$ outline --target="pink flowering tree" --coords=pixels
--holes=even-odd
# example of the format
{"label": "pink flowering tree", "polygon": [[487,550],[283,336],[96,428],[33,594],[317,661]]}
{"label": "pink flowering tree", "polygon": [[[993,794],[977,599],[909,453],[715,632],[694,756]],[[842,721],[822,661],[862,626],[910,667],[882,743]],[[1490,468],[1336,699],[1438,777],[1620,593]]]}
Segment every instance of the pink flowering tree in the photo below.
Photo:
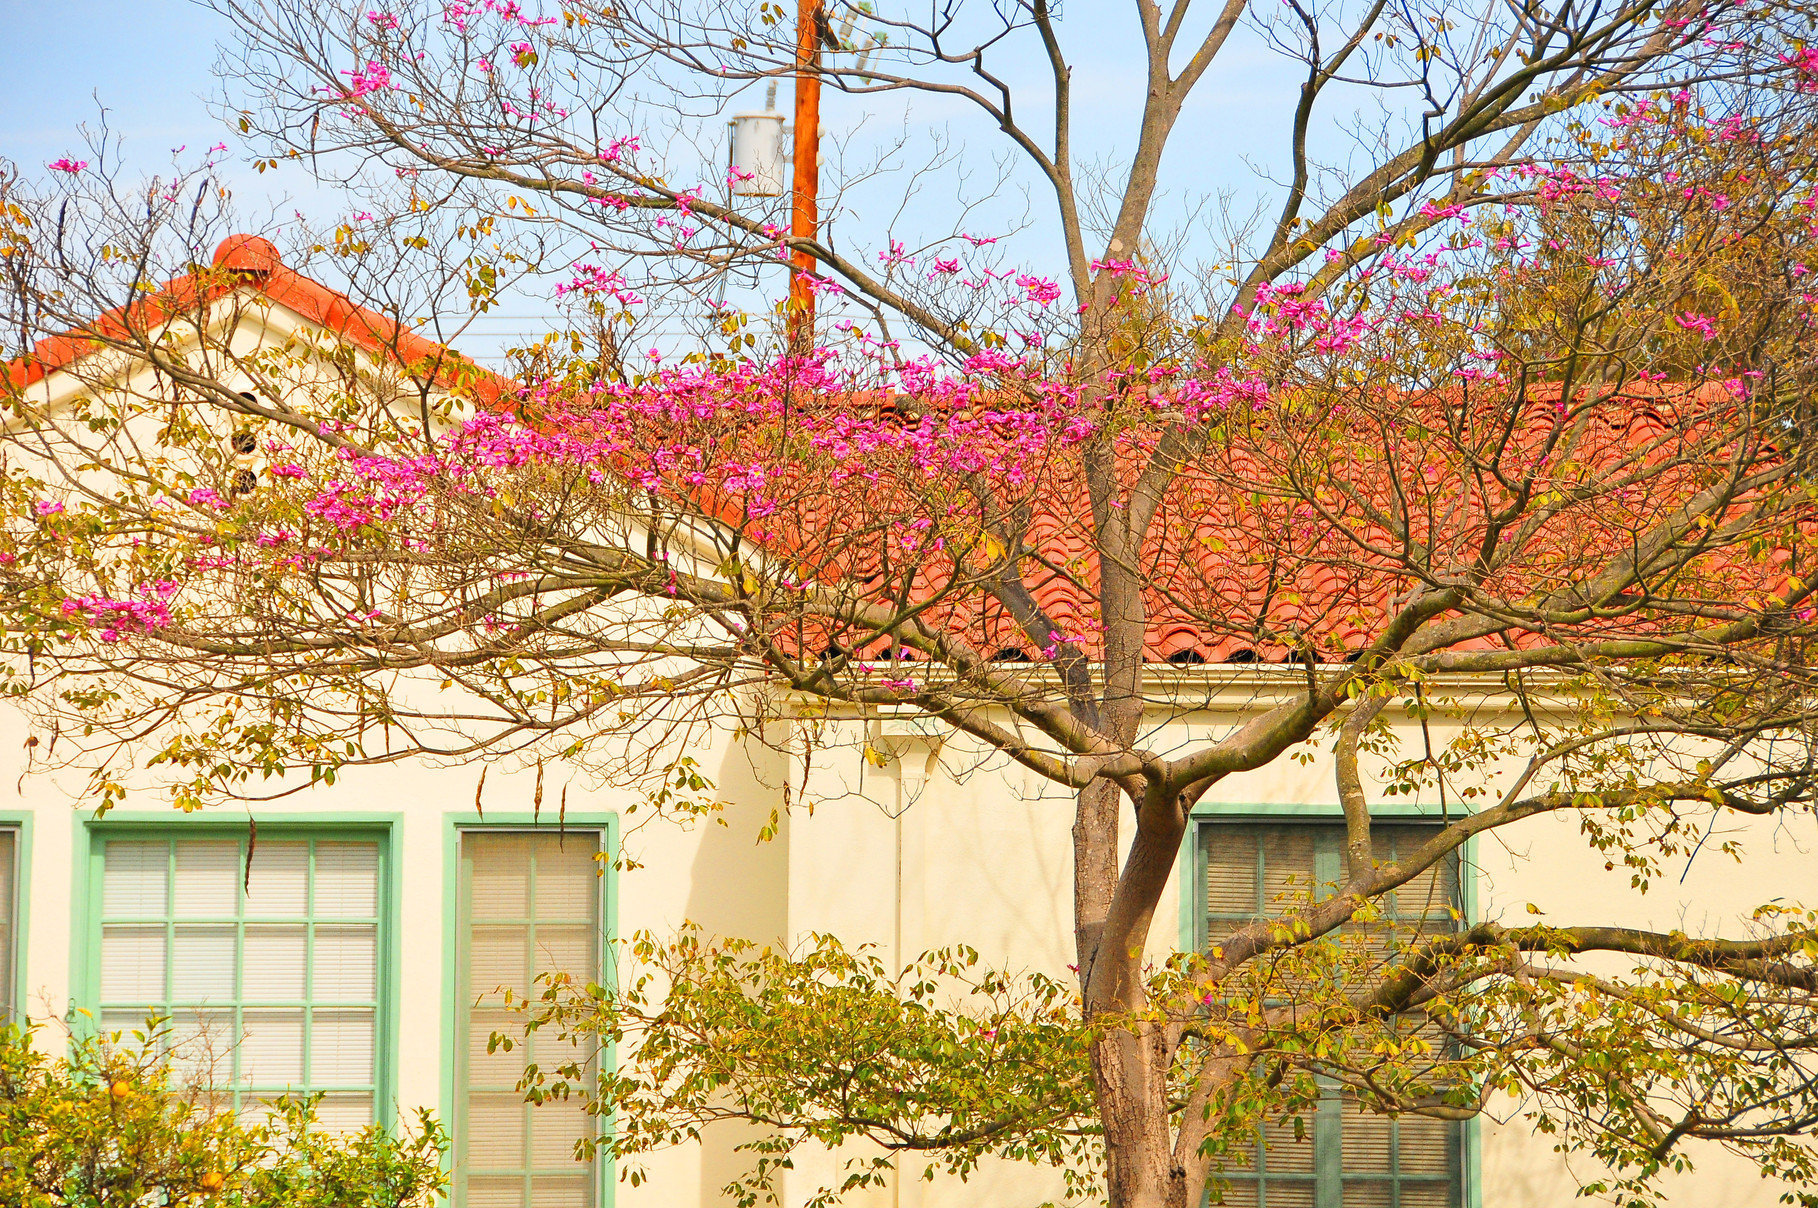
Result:
{"label": "pink flowering tree", "polygon": [[[874,1142],[826,1199],[926,1160],[963,1175],[987,1155],[1063,1165],[1117,1208],[1182,1208],[1223,1194],[1257,1128],[1296,1131],[1335,1085],[1359,1111],[1458,1121],[1516,1095],[1537,1126],[1602,1163],[1604,1188],[1640,1204],[1706,1144],[1737,1149],[1810,1201],[1817,939],[1797,886],[1768,886],[1742,939],[1543,919],[1476,923],[1395,905],[1454,866],[1467,841],[1561,813],[1637,885],[1657,879],[1729,818],[1809,814],[1813,795],[1811,402],[1815,155],[1809,56],[1778,34],[1794,9],[1644,6],[1412,24],[1380,5],[1336,33],[1299,6],[1263,31],[1307,60],[1289,187],[1225,293],[1197,302],[1146,227],[1172,123],[1246,12],[1230,5],[1195,46],[1180,45],[1186,10],[1137,10],[1153,66],[1129,171],[1090,205],[1076,193],[1061,26],[1040,6],[1009,9],[1003,36],[1036,38],[1055,70],[1054,139],[1032,136],[992,81],[991,59],[903,16],[864,72],[833,55],[819,68],[837,88],[944,91],[979,106],[1054,186],[1065,271],[980,266],[989,238],[925,246],[892,237],[871,258],[809,248],[879,325],[813,358],[720,355],[633,376],[584,348],[503,389],[410,332],[409,309],[365,331],[366,357],[290,335],[249,349],[210,319],[277,271],[250,245],[208,264],[221,228],[192,177],[144,192],[79,169],[7,196],[8,331],[17,331],[0,548],[12,685],[109,804],[137,762],[165,774],[184,807],[398,759],[527,759],[648,785],[662,809],[703,808],[687,732],[737,711],[753,741],[812,744],[799,711],[914,710],[1070,795],[1077,964],[1071,985],[980,972],[964,953],[934,954],[906,975],[826,942],[797,958],[695,935],[640,940],[633,954],[666,976],[605,998],[555,980],[528,1011],[620,1050],[617,1072],[576,1088],[617,1120],[609,1144],[624,1162],[729,1119],[758,1125],[736,1194],[755,1203],[803,1143]],[[408,204],[322,242],[356,275],[421,262],[489,297],[489,241],[517,219],[584,231],[592,246],[565,287],[611,312],[704,280],[730,260],[792,249],[775,224],[685,186],[610,115],[634,69],[716,90],[791,66],[762,14],[677,24],[653,10],[542,15],[509,3],[340,12],[279,1],[242,10],[249,126],[298,154],[393,167]],[[1197,801],[1328,747],[1346,836],[1336,877],[1156,969],[1143,959]],[[1418,86],[1421,135],[1324,197],[1306,133],[1328,90],[1353,77]],[[1257,663],[1254,709],[1229,732],[1158,748],[1152,724],[1221,663]],[[1371,806],[1407,794],[1447,807],[1417,845],[1391,843]],[[997,319],[992,291],[1062,319],[1038,343]],[[458,231],[388,225],[439,212],[431,184],[465,200]],[[1453,676],[1493,679],[1513,704],[1486,720]],[[81,382],[51,405],[33,361]],[[908,324],[933,356],[905,355],[889,325]]]}
{"label": "pink flowering tree", "polygon": [[[1518,19],[1500,6],[1449,0],[1434,9],[1214,6],[1140,4],[1118,19],[1147,68],[1106,105],[1126,127],[1109,147],[1087,141],[1075,98],[1073,54],[1102,42],[1102,19],[1068,23],[1046,0],[994,5],[823,4],[812,56],[801,54],[794,11],[669,0],[637,5],[549,7],[517,0],[214,0],[240,34],[222,63],[226,103],[266,163],[290,160],[369,196],[378,216],[457,198],[544,239],[545,269],[582,265],[577,285],[616,275],[625,285],[592,293],[615,336],[641,315],[713,319],[727,281],[804,252],[865,337],[910,356],[928,350],[952,364],[999,346],[1048,349],[1091,389],[1115,362],[1125,297],[1144,275],[1167,282],[1192,255],[1222,267],[1171,282],[1166,295],[1182,326],[1165,342],[1176,356],[1238,334],[1255,291],[1289,276],[1311,277],[1316,291],[1373,254],[1372,239],[1413,239],[1453,214],[1498,204],[1511,170],[1571,114],[1592,121],[1622,104],[1691,84],[1757,96],[1798,87],[1812,67],[1803,43],[1809,11],[1793,0],[1726,6],[1634,0],[1584,11],[1564,0]],[[959,114],[952,134],[875,146],[826,134],[818,237],[791,235],[790,196],[742,196],[725,161],[724,116],[755,107],[759,88],[801,72],[818,76],[831,114],[930,101]],[[1281,183],[1231,204],[1228,240],[1194,245],[1158,219],[1159,200],[1187,156],[1204,157],[1204,142],[1177,127],[1228,119],[1196,107],[1232,55],[1274,51],[1295,87],[1282,90],[1284,144],[1267,165]],[[1002,224],[1033,227],[1023,239],[975,225],[999,194],[1024,191],[1040,208]],[[981,152],[997,159],[999,170],[975,178]],[[1378,105],[1383,116],[1360,129],[1354,115]]]}

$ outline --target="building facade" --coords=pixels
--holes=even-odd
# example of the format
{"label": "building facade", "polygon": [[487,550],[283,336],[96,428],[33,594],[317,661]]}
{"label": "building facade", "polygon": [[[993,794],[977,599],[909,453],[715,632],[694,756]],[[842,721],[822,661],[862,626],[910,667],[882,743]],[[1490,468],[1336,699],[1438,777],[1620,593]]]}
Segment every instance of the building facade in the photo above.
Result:
{"label": "building facade", "polygon": [[[508,1053],[487,1042],[510,1022],[498,994],[558,968],[587,980],[612,977],[616,940],[694,923],[710,934],[786,943],[815,931],[871,945],[892,965],[942,945],[970,944],[993,966],[1065,976],[1072,961],[1070,799],[1009,762],[913,716],[851,714],[823,720],[813,765],[727,725],[685,752],[711,781],[723,811],[707,821],[655,818],[631,790],[581,779],[543,786],[530,768],[419,763],[357,769],[329,786],[185,814],[145,784],[102,817],[82,802],[77,771],[50,769],[22,719],[8,713],[0,742],[16,792],[0,804],[0,999],[51,1045],[63,1027],[132,1034],[149,1015],[169,1019],[178,1059],[252,1114],[273,1093],[321,1091],[328,1126],[393,1125],[431,1107],[453,1131],[453,1201],[460,1208],[708,1208],[748,1162],[734,1130],[649,1158],[635,1187],[604,1163],[572,1158],[592,1119],[571,1103],[526,1104],[514,1087],[524,1062],[560,1055],[544,1036]],[[1461,859],[1398,891],[1391,909],[1404,918],[1527,919],[1530,905],[1553,920],[1736,932],[1758,900],[1818,884],[1818,828],[1812,817],[1734,825],[1744,862],[1703,847],[1673,870],[1680,878],[1643,896],[1581,839],[1574,816],[1538,817],[1472,843]],[[1567,1202],[1596,1171],[1556,1154],[1513,1101],[1465,1125],[1363,1114],[1334,1092],[1303,1136],[1269,1134],[1231,1178],[1224,1202],[1273,1208],[1533,1208]],[[1335,879],[1342,868],[1341,820],[1329,751],[1227,779],[1197,809],[1153,951],[1204,946],[1236,924],[1270,911],[1285,885]],[[1153,666],[1156,744],[1203,742],[1239,726],[1295,687],[1300,671],[1260,664]],[[966,1180],[905,1178],[851,1202],[896,1208],[1058,1204],[1064,1191],[1056,1171],[997,1163]],[[342,338],[348,318],[302,285],[275,291],[264,269],[245,339]],[[1776,1204],[1780,1191],[1745,1162],[1694,1146],[1698,1170],[1671,1183],[1675,1203],[1718,1208]],[[1373,805],[1387,845],[1407,844],[1444,819],[1439,803],[1386,798]],[[1508,719],[1516,708],[1494,680],[1440,685],[1466,706],[1436,728]],[[787,1203],[803,1204],[846,1155],[817,1154],[786,1176]],[[34,384],[48,407],[67,386],[54,367]]]}

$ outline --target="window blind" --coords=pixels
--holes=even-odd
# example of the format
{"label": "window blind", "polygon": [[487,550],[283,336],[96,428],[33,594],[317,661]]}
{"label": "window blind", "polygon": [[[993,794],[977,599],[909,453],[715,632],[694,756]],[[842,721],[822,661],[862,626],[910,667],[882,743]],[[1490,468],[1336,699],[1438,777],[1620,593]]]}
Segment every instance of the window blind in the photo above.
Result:
{"label": "window blind", "polygon": [[[1298,1139],[1291,1125],[1265,1125],[1257,1142],[1222,1174],[1229,1184],[1214,1202],[1241,1208],[1458,1208],[1462,1201],[1462,1127],[1455,1123],[1408,1116],[1393,1118],[1368,1111],[1333,1084],[1304,1124]],[[1204,882],[1203,941],[1213,946],[1240,927],[1261,918],[1277,916],[1333,892],[1348,874],[1344,826],[1327,823],[1214,821],[1198,828],[1198,859]],[[1462,906],[1459,864],[1451,855],[1383,899],[1378,921],[1348,925],[1339,942],[1362,944],[1374,961],[1386,961],[1400,948],[1424,936],[1455,930]],[[1395,863],[1413,852],[1438,829],[1432,825],[1388,824],[1372,827],[1372,841],[1378,860]]]}
{"label": "window blind", "polygon": [[0,1024],[12,1018],[15,1007],[16,985],[19,974],[16,930],[19,852],[16,831],[0,828]]}
{"label": "window blind", "polygon": [[153,1014],[170,1020],[163,1033],[179,1076],[216,1092],[244,1116],[257,1117],[275,1095],[324,1092],[317,1114],[321,1127],[340,1132],[374,1123],[378,1080],[381,843],[376,839],[262,838],[248,857],[246,838],[196,838],[165,835],[104,840],[97,956],[101,1028],[130,1037]]}
{"label": "window blind", "polygon": [[[544,972],[567,972],[582,984],[599,979],[602,939],[600,833],[568,831],[563,835],[473,830],[461,834],[461,903],[457,978],[463,1002],[462,1035],[457,1053],[455,1201],[459,1208],[594,1208],[599,1178],[593,1161],[576,1161],[576,1145],[595,1134],[595,1119],[574,1099],[528,1104],[516,1085],[529,1062],[546,1069],[586,1057],[544,1031],[527,1035],[505,1004],[506,992],[519,996],[536,993],[535,979]],[[494,1033],[513,1036],[515,1048],[486,1051]]]}

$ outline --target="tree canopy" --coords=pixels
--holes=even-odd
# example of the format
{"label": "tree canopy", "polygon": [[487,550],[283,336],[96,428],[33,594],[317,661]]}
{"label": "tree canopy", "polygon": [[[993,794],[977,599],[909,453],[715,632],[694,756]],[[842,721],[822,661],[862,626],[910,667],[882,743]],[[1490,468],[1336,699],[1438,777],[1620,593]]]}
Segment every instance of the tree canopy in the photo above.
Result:
{"label": "tree canopy", "polygon": [[[17,331],[0,552],[11,687],[110,804],[146,763],[189,809],[226,795],[297,791],[364,763],[514,757],[645,785],[659,810],[712,808],[684,750],[689,729],[736,719],[747,739],[810,749],[818,720],[885,708],[921,713],[1072,795],[1077,990],[988,972],[951,950],[900,972],[826,938],[785,956],[735,940],[641,938],[634,954],[662,976],[616,991],[553,979],[531,1020],[624,1044],[627,1064],[579,1092],[621,1121],[607,1143],[627,1157],[731,1117],[763,1126],[745,1197],[761,1197],[796,1144],[858,1137],[967,1168],[986,1153],[1083,1165],[1118,1208],[1195,1203],[1241,1136],[1302,1114],[1330,1080],[1372,1111],[1461,1119],[1501,1093],[1530,1096],[1540,1126],[1608,1164],[1617,1194],[1644,1203],[1700,1137],[1743,1151],[1812,1200],[1814,918],[1777,892],[1740,937],[1403,916],[1389,905],[1479,835],[1562,812],[1642,886],[1719,816],[1810,812],[1813,767],[1810,407],[1815,73],[1797,8],[1483,11],[1467,27],[1378,5],[1346,18],[1340,47],[1313,9],[1259,22],[1309,63],[1280,223],[1238,250],[1229,289],[1174,273],[1147,225],[1169,127],[1245,9],[1234,1],[1183,66],[1172,52],[1187,10],[1137,10],[1152,62],[1140,134],[1092,256],[1067,144],[1068,71],[1046,6],[994,10],[1005,31],[1051,48],[1054,140],[1029,136],[989,85],[988,54],[948,48],[946,26],[884,15],[899,62],[806,64],[844,88],[960,90],[1029,155],[1056,192],[1072,315],[1050,279],[888,242],[872,268],[819,241],[805,248],[870,311],[872,324],[807,358],[762,350],[743,317],[716,317],[722,347],[632,373],[610,334],[648,289],[674,299],[730,261],[805,245],[642,164],[636,137],[605,122],[635,72],[708,68],[701,94],[791,68],[758,18],[644,8],[538,16],[508,5],[321,15],[313,4],[241,9],[248,129],[289,151],[393,167],[396,208],[315,245],[368,304],[399,284],[487,301],[514,255],[498,232],[516,220],[602,235],[563,290],[600,323],[596,345],[545,346],[502,393],[421,339],[398,296],[360,349],[311,329],[274,330],[255,288],[272,267],[206,254],[231,219],[205,168],[146,189],[73,163],[49,186],[10,181],[5,213],[8,327]],[[1341,875],[1157,971],[1143,957],[1195,805],[1221,783],[1329,743],[1346,831]],[[1315,205],[1305,125],[1353,56],[1406,67],[1429,105],[1418,136]],[[1185,746],[1153,740],[1176,701],[1154,683],[1212,660],[1284,663],[1240,726]],[[1445,801],[1442,823],[1413,846],[1380,842],[1371,805],[1404,792]],[[1495,680],[1513,701],[1507,722],[1464,721],[1445,676]],[[1425,750],[1399,748],[1395,716],[1429,731]],[[558,72],[597,104],[556,100]],[[265,323],[254,343],[220,309]],[[927,356],[893,339],[906,321]]]}

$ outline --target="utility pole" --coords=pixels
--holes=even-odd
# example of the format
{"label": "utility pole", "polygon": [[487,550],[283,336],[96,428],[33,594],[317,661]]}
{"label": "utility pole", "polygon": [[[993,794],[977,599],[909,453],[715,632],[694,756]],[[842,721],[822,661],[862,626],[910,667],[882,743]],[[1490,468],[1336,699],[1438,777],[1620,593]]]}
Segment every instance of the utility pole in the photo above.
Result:
{"label": "utility pole", "polygon": [[[797,57],[794,104],[794,158],[791,235],[798,239],[815,239],[818,226],[818,173],[821,83],[819,77],[821,30],[820,0],[798,0]],[[787,318],[790,352],[804,356],[813,349],[815,298],[809,279],[817,262],[805,250],[793,250]]]}

